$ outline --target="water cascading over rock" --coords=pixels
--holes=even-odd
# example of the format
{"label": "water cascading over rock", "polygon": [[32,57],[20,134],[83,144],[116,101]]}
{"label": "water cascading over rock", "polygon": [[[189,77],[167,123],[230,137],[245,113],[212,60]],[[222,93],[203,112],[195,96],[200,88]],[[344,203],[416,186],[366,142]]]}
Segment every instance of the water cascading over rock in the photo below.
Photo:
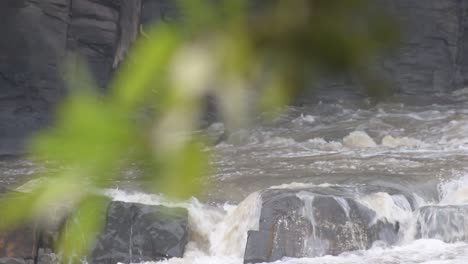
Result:
{"label": "water cascading over rock", "polygon": [[420,238],[437,239],[449,243],[468,241],[468,205],[431,205],[429,206],[424,206],[418,209],[417,214],[417,229],[416,238]]}
{"label": "water cascading over rock", "polygon": [[315,187],[296,189],[268,189],[261,194],[262,204],[258,230],[249,230],[244,259],[244,263],[255,263],[276,261],[284,257],[313,257],[327,255],[337,255],[345,251],[362,250],[370,248],[377,241],[390,245],[396,244],[403,235],[400,231],[402,225],[406,226],[412,217],[413,207],[411,199],[395,190],[364,186],[359,187],[333,186]]}

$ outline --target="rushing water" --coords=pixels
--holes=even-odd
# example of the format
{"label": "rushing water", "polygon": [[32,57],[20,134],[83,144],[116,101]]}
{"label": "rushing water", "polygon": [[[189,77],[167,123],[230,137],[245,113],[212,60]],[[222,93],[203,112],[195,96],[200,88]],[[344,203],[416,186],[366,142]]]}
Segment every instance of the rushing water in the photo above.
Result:
{"label": "rushing water", "polygon": [[[184,258],[166,260],[163,264],[242,264],[248,230],[257,230],[260,212],[261,198],[257,191],[272,188],[301,188],[309,186],[358,186],[370,184],[395,188],[413,194],[417,207],[427,207],[417,213],[403,199],[383,193],[359,196],[357,201],[391,221],[399,221],[403,234],[396,246],[390,247],[377,243],[370,249],[343,253],[337,256],[324,256],[312,258],[284,259],[278,262],[282,264],[369,263],[425,263],[429,264],[468,263],[468,244],[460,241],[468,240],[468,212],[455,208],[446,214],[437,212],[442,208],[468,203],[468,103],[468,90],[460,90],[453,93],[428,97],[416,96],[397,96],[378,103],[369,99],[333,100],[290,108],[273,123],[258,125],[248,130],[232,132],[228,139],[214,147],[216,173],[208,179],[210,188],[206,196],[179,203],[168,202],[161,196],[118,190],[108,190],[108,194],[116,200],[154,204],[165,204],[185,207],[189,210],[190,240]],[[32,169],[31,165],[10,161],[1,164],[0,180],[5,187],[15,181],[15,175],[29,175]],[[223,124],[214,124],[208,129],[211,134],[220,134],[224,131]],[[416,239],[415,227],[419,224],[421,229],[420,239]],[[306,202],[310,197],[300,194],[301,198]],[[345,201],[337,200],[342,206],[346,208]]]}

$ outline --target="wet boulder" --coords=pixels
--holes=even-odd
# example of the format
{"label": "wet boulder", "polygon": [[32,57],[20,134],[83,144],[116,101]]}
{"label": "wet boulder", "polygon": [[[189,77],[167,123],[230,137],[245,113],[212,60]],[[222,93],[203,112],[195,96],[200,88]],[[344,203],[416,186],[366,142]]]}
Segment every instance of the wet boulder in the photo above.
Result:
{"label": "wet boulder", "polygon": [[464,241],[468,241],[468,205],[432,205],[430,206],[424,206],[418,209],[417,214],[417,225],[416,238],[438,239],[448,243]]}
{"label": "wet boulder", "polygon": [[[35,259],[37,253],[38,247],[38,232],[37,227],[33,224],[28,224],[17,228],[11,231],[2,233],[0,235],[0,263],[15,263],[12,259],[31,260]],[[7,258],[9,259],[7,262]]]}
{"label": "wet boulder", "polygon": [[0,233],[0,264],[26,264],[30,263],[45,264],[60,264],[58,256],[52,252],[52,243],[48,240],[51,240],[49,229],[43,226],[41,226],[35,223],[27,223],[11,231]]}
{"label": "wet boulder", "polygon": [[[39,249],[43,247],[51,247],[53,244],[46,241],[51,240],[50,233],[50,229],[41,222],[35,220],[31,220],[12,227],[0,233],[0,264],[9,263],[33,263],[37,258]],[[3,190],[0,194],[0,199],[9,199],[1,201],[13,204],[20,204],[26,197],[23,193],[7,190]]]}
{"label": "wet boulder", "polygon": [[180,208],[169,208],[164,206],[148,205],[133,203],[129,203],[114,201],[109,205],[107,213],[105,229],[98,239],[89,261],[92,264],[102,264],[127,263],[149,261],[157,261],[168,258],[175,257],[182,257],[188,240],[188,213],[186,209]]}
{"label": "wet boulder", "polygon": [[375,242],[380,241],[390,245],[395,244],[400,236],[400,223],[394,219],[389,219],[376,210],[379,203],[384,202],[391,203],[397,212],[399,209],[412,212],[412,207],[408,199],[391,191],[381,192],[376,189],[361,190],[338,187],[314,187],[301,189],[270,189],[262,193],[262,207],[259,222],[259,230],[249,230],[244,259],[244,263],[256,263],[276,261],[284,257],[313,257],[327,255],[336,255],[346,251],[369,249]]}

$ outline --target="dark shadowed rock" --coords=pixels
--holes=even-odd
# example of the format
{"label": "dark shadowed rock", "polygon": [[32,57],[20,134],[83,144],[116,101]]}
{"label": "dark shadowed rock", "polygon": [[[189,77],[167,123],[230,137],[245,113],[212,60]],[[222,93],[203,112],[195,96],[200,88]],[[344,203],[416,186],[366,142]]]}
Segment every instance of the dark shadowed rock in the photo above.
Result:
{"label": "dark shadowed rock", "polygon": [[35,225],[26,225],[9,232],[1,233],[0,236],[0,257],[6,257],[22,259],[35,259],[37,254],[38,244],[38,234],[37,229]]}
{"label": "dark shadowed rock", "polygon": [[182,257],[188,240],[188,213],[186,209],[178,208],[170,208],[162,206],[158,206],[119,202],[112,202],[108,209],[105,230],[98,240],[94,250],[91,255],[91,264],[113,264],[119,262],[126,263],[148,261],[156,261],[173,257]]}
{"label": "dark shadowed rock", "polygon": [[383,8],[396,17],[401,24],[402,36],[399,47],[396,53],[380,61],[381,70],[400,92],[409,93],[430,93],[448,91],[467,85],[466,78],[468,61],[466,54],[467,50],[465,40],[468,32],[466,14],[468,1],[451,0],[441,1],[434,0],[426,1],[391,0],[381,0]]}
{"label": "dark shadowed rock", "polygon": [[23,138],[29,136],[31,132],[45,125],[50,119],[49,112],[61,97],[64,91],[59,71],[60,65],[66,53],[66,43],[70,0],[47,0],[37,1],[21,0],[13,1],[5,0],[0,2],[0,31],[2,36],[0,42],[0,154],[11,154],[18,153]]}
{"label": "dark shadowed rock", "polygon": [[447,205],[443,206],[437,205],[432,206],[424,206],[418,209],[417,214],[417,230],[416,237],[421,238],[438,239],[448,243],[453,242],[468,241],[468,206],[464,205]]}
{"label": "dark shadowed rock", "polygon": [[[56,257],[52,250],[56,244],[59,231],[63,222],[63,214],[49,208],[49,213],[54,216],[46,221],[32,220],[15,227],[11,230],[0,233],[0,264],[7,263],[34,263],[49,264],[60,263],[58,262],[51,262],[48,260],[54,260]],[[20,203],[22,199],[26,198],[25,193],[9,191],[8,202],[13,204]],[[0,195],[0,199],[6,199],[6,193]]]}
{"label": "dark shadowed rock", "polygon": [[248,233],[248,237],[245,252],[245,259],[244,263],[259,263],[264,262],[269,260],[271,255],[273,245],[272,241],[273,241],[272,237],[272,233],[268,231],[257,231],[250,230]]}
{"label": "dark shadowed rock", "polygon": [[369,194],[380,194],[385,191],[384,197],[395,199],[395,205],[404,202],[404,210],[412,211],[409,199],[401,195],[395,194],[396,190],[369,186],[353,187],[331,186],[333,187],[313,187],[305,189],[272,189],[262,192],[262,198],[263,202],[259,222],[259,231],[249,231],[244,259],[244,263],[255,263],[276,261],[284,257],[311,257],[327,255],[336,255],[346,251],[369,249],[375,241],[382,241],[389,245],[395,244],[401,235],[398,221],[392,222],[384,217],[379,217],[375,211],[359,198]]}
{"label": "dark shadowed rock", "polygon": [[70,11],[71,18],[69,24],[66,46],[67,46],[67,52],[79,54],[85,58],[91,71],[99,86],[104,87],[106,86],[111,77],[114,55],[117,45],[119,30],[119,5],[120,1],[101,1],[79,0],[72,0]]}
{"label": "dark shadowed rock", "polygon": [[175,20],[179,15],[177,8],[177,3],[173,1],[169,0],[142,0],[142,9],[141,16],[140,20],[143,25],[148,25],[160,22],[170,22]]}

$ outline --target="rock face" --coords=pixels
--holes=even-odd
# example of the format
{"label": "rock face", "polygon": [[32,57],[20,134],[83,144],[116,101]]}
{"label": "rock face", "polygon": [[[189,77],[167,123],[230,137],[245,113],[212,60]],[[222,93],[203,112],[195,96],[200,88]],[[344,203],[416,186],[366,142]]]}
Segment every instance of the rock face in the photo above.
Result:
{"label": "rock face", "polygon": [[[44,257],[45,252],[50,252],[55,238],[52,229],[48,226],[41,225],[35,221],[29,221],[16,226],[14,230],[5,231],[0,233],[0,264],[27,263],[36,263],[36,260]],[[11,196],[9,203],[15,204],[25,197],[19,192],[12,193],[10,190],[10,194],[14,194],[16,196]],[[4,193],[1,193],[0,198],[4,199]]]}
{"label": "rock face", "polygon": [[28,260],[32,260],[36,258],[38,247],[38,235],[37,228],[33,225],[25,225],[13,231],[4,234],[0,234],[0,256],[5,257],[19,258]]}
{"label": "rock face", "polygon": [[[2,35],[0,43],[0,155],[21,153],[24,139],[34,131],[51,123],[51,112],[66,92],[63,80],[63,62],[67,54],[78,53],[86,59],[99,85],[104,87],[110,79],[114,69],[125,56],[126,52],[138,30],[139,23],[146,24],[152,21],[172,21],[177,15],[173,0],[1,0],[0,5],[0,31]],[[468,84],[468,0],[378,0],[383,9],[393,14],[400,21],[403,34],[399,48],[395,53],[377,60],[376,67],[398,92],[415,94],[441,92],[462,88]],[[349,89],[349,82],[323,83],[323,91]]]}
{"label": "rock face", "polygon": [[46,125],[51,122],[51,112],[66,92],[63,80],[63,66],[67,54],[77,53],[86,58],[95,77],[100,85],[104,85],[109,80],[112,69],[112,63],[119,30],[117,26],[119,15],[119,1],[65,0],[6,0],[0,2],[0,30],[2,37],[0,46],[0,154],[15,154],[21,151],[24,138],[30,135],[34,131]]}
{"label": "rock face", "polygon": [[468,241],[468,206],[464,205],[448,205],[442,206],[436,205],[438,206],[424,206],[418,209],[417,214],[417,232],[416,237],[421,238],[438,239],[448,243],[464,241]]}
{"label": "rock face", "polygon": [[59,264],[58,258],[51,250],[52,245],[50,242],[51,238],[48,230],[40,227],[37,224],[31,223],[19,227],[12,231],[3,233],[0,234],[0,264],[31,264],[35,263],[42,264]]}
{"label": "rock face", "polygon": [[100,237],[91,255],[90,264],[96,264],[133,263],[147,261],[156,261],[173,257],[182,257],[188,240],[188,213],[185,209],[179,208],[169,208],[162,206],[155,206],[132,203],[116,202],[112,202],[108,209],[105,229],[103,233]]}
{"label": "rock face", "polygon": [[[105,217],[105,228],[100,235],[87,261],[91,264],[135,263],[146,261],[157,261],[173,257],[182,257],[188,240],[188,213],[186,209],[121,202],[110,202]],[[58,230],[63,229],[65,236],[67,231],[63,228],[40,227],[34,223],[21,226],[12,231],[0,234],[0,264],[61,264],[61,256],[52,249],[58,235]]]}
{"label": "rock face", "polygon": [[418,94],[448,91],[468,85],[468,38],[468,1],[451,0],[441,1],[433,0],[429,1],[383,0],[383,6],[399,19],[403,35],[400,46],[396,54],[381,62],[381,66],[384,73],[400,92]]}
{"label": "rock face", "polygon": [[119,21],[120,1],[103,1],[81,0],[71,0],[69,17],[68,30],[66,35],[67,40],[64,44],[66,48],[67,52],[78,54],[84,57],[88,63],[90,70],[93,74],[98,85],[105,86],[111,77],[113,61],[119,33],[118,27]]}
{"label": "rock face", "polygon": [[255,263],[276,261],[284,257],[311,257],[327,255],[336,255],[342,252],[370,248],[375,241],[381,241],[389,245],[395,244],[401,235],[399,231],[400,223],[394,219],[379,216],[372,204],[371,199],[382,199],[378,202],[394,203],[390,205],[412,213],[410,201],[400,194],[391,194],[387,192],[375,192],[371,190],[361,198],[352,194],[355,190],[339,187],[315,187],[314,188],[287,190],[289,189],[272,189],[261,193],[263,201],[258,231],[249,231],[244,259],[244,263]]}
{"label": "rock face", "polygon": [[48,113],[64,92],[63,86],[59,73],[60,65],[65,56],[65,45],[68,27],[70,0],[47,0],[41,1],[9,0],[0,2],[0,30],[3,36],[0,45],[0,154],[12,152],[18,148],[19,140],[49,121]]}

